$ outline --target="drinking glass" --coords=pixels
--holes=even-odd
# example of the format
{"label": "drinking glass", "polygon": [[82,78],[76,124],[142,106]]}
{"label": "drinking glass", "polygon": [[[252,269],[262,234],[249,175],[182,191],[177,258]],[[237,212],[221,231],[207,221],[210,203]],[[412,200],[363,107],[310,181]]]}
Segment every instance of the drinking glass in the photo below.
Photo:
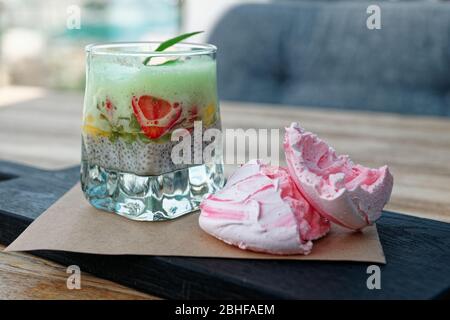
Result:
{"label": "drinking glass", "polygon": [[[83,114],[82,137],[81,185],[87,200],[96,208],[116,213],[131,219],[149,221],[173,219],[187,213],[197,210],[203,197],[221,188],[224,182],[222,154],[219,149],[215,149],[210,160],[192,161],[193,156],[184,154],[184,162],[174,161],[175,148],[187,151],[179,146],[182,140],[192,152],[204,149],[210,142],[192,138],[194,133],[202,135],[209,129],[220,130],[221,124],[216,82],[216,46],[205,44],[179,43],[163,51],[154,51],[161,44],[157,42],[91,44],[86,47],[86,85]],[[182,132],[178,139],[173,137],[175,132]]]}

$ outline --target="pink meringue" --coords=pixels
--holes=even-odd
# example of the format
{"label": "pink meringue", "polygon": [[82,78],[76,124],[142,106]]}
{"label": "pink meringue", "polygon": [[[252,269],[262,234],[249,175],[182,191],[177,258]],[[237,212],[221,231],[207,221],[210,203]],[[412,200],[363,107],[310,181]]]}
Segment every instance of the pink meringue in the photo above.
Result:
{"label": "pink meringue", "polygon": [[358,230],[372,224],[381,216],[381,212],[384,206],[389,200],[393,185],[393,178],[386,165],[375,170],[352,162],[347,155],[337,156],[335,150],[329,146],[314,134],[306,131],[296,123],[292,123],[290,127],[286,129],[284,147],[289,173],[302,194],[319,213],[331,221],[351,229]]}
{"label": "pink meringue", "polygon": [[252,160],[241,167],[229,178],[224,188],[215,194],[207,197],[201,204],[201,213],[199,219],[200,227],[209,234],[227,243],[244,249],[275,254],[308,254],[311,250],[313,245],[312,241],[326,235],[330,228],[329,222],[313,209],[300,193],[285,168],[272,167],[264,164],[257,160]]}

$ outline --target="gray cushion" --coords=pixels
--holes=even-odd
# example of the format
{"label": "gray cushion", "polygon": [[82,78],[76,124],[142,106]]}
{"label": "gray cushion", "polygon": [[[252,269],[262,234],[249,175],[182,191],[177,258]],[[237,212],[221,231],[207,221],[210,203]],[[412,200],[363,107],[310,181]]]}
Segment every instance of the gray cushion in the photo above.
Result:
{"label": "gray cushion", "polygon": [[354,2],[296,2],[290,3],[252,4],[235,7],[222,18],[211,35],[210,42],[218,46],[218,63],[219,93],[222,99],[259,102],[316,106],[450,116],[450,5],[445,3],[413,2],[379,3],[381,10],[381,30],[368,30],[366,24],[368,3]]}

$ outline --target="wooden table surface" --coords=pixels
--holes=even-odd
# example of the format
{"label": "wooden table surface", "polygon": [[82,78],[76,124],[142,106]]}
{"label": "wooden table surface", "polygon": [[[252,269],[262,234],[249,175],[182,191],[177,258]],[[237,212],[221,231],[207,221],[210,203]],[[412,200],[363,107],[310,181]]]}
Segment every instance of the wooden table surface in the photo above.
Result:
{"label": "wooden table surface", "polygon": [[[222,102],[221,111],[224,128],[282,128],[297,120],[307,129],[317,133],[331,144],[340,153],[349,154],[353,160],[367,166],[389,165],[395,178],[393,194],[387,209],[407,214],[450,222],[450,119],[410,116],[301,107],[287,107],[253,104]],[[82,94],[70,92],[53,92],[37,88],[17,87],[0,88],[0,159],[9,160],[52,170],[78,164],[80,157],[80,125],[82,109]],[[67,290],[66,285],[67,274],[64,267],[28,254],[0,252],[0,299],[152,299],[153,297],[99,278],[82,274],[82,290]]]}

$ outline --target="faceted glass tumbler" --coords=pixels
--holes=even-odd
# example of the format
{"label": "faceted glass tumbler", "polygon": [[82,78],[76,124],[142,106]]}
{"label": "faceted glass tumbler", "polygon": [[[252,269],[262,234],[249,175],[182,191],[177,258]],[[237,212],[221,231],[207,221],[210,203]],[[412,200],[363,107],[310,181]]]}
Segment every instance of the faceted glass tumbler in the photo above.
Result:
{"label": "faceted glass tumbler", "polygon": [[183,142],[190,138],[190,151],[203,150],[209,142],[197,141],[188,134],[200,131],[201,136],[209,129],[221,129],[219,102],[217,97],[215,47],[207,44],[179,43],[161,52],[154,51],[160,43],[156,42],[94,44],[86,47],[86,84],[82,128],[81,186],[87,199],[95,208],[116,213],[134,220],[151,221],[172,219],[197,210],[203,197],[221,188],[224,183],[222,151],[216,149],[208,160],[178,162],[173,160],[174,150],[181,140],[174,139],[173,133],[178,130],[184,130]]}

